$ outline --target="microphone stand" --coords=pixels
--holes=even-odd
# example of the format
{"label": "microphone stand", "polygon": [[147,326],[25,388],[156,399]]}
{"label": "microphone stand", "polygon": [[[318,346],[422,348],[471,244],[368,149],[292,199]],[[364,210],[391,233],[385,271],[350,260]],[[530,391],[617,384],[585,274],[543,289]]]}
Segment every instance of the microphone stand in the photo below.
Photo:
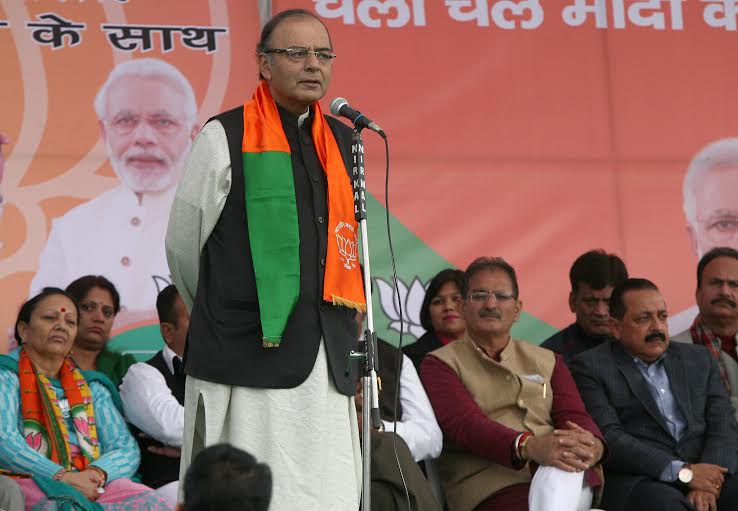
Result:
{"label": "microphone stand", "polygon": [[354,195],[355,218],[359,224],[361,233],[363,266],[364,273],[363,278],[366,303],[367,328],[364,332],[364,338],[359,343],[359,349],[350,353],[349,358],[361,361],[363,369],[362,384],[362,455],[363,471],[361,509],[365,511],[371,511],[371,433],[372,427],[379,428],[381,423],[378,400],[378,392],[376,368],[376,334],[374,328],[372,304],[371,271],[368,241],[366,205],[366,188],[364,162],[364,147],[360,132],[361,128],[355,128],[352,134],[351,169],[351,177]]}

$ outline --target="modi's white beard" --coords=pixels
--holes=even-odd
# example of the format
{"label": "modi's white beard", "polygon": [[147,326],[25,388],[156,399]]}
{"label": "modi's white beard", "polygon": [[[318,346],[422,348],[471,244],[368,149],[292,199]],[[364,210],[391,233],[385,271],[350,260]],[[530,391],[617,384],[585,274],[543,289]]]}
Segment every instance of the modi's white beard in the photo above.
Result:
{"label": "modi's white beard", "polygon": [[[143,151],[139,149],[129,149],[119,157],[115,156],[109,143],[106,144],[111,166],[121,181],[135,193],[154,193],[166,190],[177,184],[193,142],[188,138],[187,145],[180,155],[173,161],[158,149],[147,151]],[[152,171],[134,170],[127,168],[125,161],[132,156],[143,154],[149,155],[161,159],[164,163],[166,170],[162,172]]]}

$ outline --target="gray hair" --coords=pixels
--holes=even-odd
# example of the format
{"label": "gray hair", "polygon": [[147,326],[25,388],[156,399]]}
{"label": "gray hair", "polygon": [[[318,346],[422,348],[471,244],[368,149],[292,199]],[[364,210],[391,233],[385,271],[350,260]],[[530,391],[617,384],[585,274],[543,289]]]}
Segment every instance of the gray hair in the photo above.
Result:
{"label": "gray hair", "polygon": [[112,84],[119,79],[126,76],[132,76],[143,78],[159,77],[178,87],[185,96],[184,106],[187,123],[194,123],[196,119],[197,109],[194,92],[191,85],[185,76],[174,66],[162,60],[151,58],[143,58],[127,61],[118,65],[113,69],[95,97],[94,106],[98,119],[103,120],[105,116],[107,94]]}
{"label": "gray hair", "polygon": [[694,157],[690,163],[684,178],[683,189],[683,206],[686,218],[689,223],[694,226],[697,222],[697,209],[695,191],[698,185],[698,180],[712,168],[723,165],[731,165],[738,166],[738,138],[725,138],[713,142],[701,149]]}

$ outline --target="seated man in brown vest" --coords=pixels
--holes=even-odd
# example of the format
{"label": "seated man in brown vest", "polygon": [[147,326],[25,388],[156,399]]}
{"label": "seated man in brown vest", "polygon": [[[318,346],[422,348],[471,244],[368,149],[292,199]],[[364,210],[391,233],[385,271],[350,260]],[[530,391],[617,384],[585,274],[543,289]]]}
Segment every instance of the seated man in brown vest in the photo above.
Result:
{"label": "seated man in brown vest", "polygon": [[421,377],[444,435],[444,447],[439,461],[441,477],[450,511],[482,511],[502,509],[509,511],[577,510],[588,509],[592,501],[591,487],[602,484],[599,475],[590,469],[599,463],[605,448],[601,433],[586,411],[572,378],[561,356],[548,350],[510,338],[510,330],[522,310],[515,270],[501,258],[478,258],[467,268],[465,278],[463,312],[467,327],[465,337],[428,354],[421,365]]}
{"label": "seated man in brown vest", "polygon": [[142,434],[137,435],[141,449],[141,473],[145,484],[155,489],[174,507],[177,502],[180,456],[184,424],[184,404],[185,376],[181,367],[190,316],[175,286],[170,284],[158,294],[156,305],[159,317],[161,334],[166,344],[163,349],[145,363],[137,363],[131,366],[122,381],[120,392],[126,417]]}

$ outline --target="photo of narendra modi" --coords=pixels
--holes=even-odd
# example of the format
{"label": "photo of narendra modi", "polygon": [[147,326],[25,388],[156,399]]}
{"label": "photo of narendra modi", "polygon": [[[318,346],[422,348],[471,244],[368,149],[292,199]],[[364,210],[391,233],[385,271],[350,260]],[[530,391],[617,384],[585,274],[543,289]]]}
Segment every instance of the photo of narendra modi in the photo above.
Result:
{"label": "photo of narendra modi", "polygon": [[40,255],[39,268],[31,283],[29,295],[33,296],[46,286],[65,287],[80,276],[91,274],[104,275],[113,282],[121,297],[121,311],[116,320],[118,327],[154,316],[157,293],[171,282],[163,244],[170,209],[179,177],[193,140],[198,131],[195,96],[187,78],[172,64],[153,58],[142,58],[121,63],[112,70],[95,97],[94,108],[110,163],[120,183],[108,191],[54,219],[49,237]]}

